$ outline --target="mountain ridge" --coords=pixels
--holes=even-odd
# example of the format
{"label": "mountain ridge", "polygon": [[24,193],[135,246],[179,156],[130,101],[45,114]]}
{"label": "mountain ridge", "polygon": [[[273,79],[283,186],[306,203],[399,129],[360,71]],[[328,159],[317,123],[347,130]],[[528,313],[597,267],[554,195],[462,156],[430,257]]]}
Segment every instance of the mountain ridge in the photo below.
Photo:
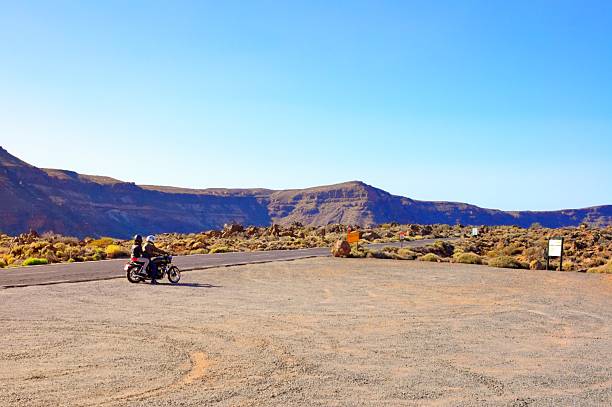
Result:
{"label": "mountain ridge", "polygon": [[0,232],[16,234],[32,229],[78,236],[100,236],[127,237],[135,233],[192,232],[221,227],[225,223],[237,222],[247,225],[265,226],[273,223],[284,224],[295,222],[316,226],[339,223],[367,226],[390,222],[431,224],[435,223],[485,225],[516,225],[526,227],[536,222],[548,227],[575,226],[584,223],[599,226],[612,225],[612,205],[553,211],[506,211],[484,208],[465,203],[446,201],[422,201],[392,194],[360,181],[353,181],[301,189],[274,190],[263,188],[230,189],[222,188],[194,189],[165,186],[141,185],[104,176],[80,174],[69,170],[37,168],[12,155],[0,146]]}

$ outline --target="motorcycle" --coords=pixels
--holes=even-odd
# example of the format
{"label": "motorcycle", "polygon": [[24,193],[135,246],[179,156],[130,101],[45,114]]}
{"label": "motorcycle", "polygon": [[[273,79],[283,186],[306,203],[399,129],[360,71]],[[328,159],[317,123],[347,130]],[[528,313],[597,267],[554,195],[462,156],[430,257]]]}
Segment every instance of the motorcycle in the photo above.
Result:
{"label": "motorcycle", "polygon": [[[157,279],[163,279],[166,275],[171,284],[177,284],[180,279],[180,270],[174,265],[172,265],[172,255],[165,255],[151,259],[151,262],[155,262],[157,266]],[[150,269],[150,265],[142,274],[142,268],[144,264],[136,261],[138,258],[131,258],[129,262],[123,267],[126,272],[128,281],[132,283],[138,283],[147,280],[151,280]]]}

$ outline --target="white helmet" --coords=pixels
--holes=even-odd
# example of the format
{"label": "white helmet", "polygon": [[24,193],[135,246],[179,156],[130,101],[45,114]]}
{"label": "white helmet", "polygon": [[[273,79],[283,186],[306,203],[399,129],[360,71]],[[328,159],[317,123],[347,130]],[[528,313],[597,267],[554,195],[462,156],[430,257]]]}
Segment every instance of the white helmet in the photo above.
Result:
{"label": "white helmet", "polygon": [[153,235],[149,235],[148,237],[147,235],[146,241],[149,242],[154,243],[156,239],[157,238]]}

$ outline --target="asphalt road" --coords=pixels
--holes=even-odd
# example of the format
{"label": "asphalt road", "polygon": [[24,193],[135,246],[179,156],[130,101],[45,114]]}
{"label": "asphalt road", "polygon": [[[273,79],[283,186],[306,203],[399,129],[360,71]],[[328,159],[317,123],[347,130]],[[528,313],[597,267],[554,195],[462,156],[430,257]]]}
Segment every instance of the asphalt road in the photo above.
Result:
{"label": "asphalt road", "polygon": [[[36,266],[9,268],[0,270],[0,288],[7,288],[64,283],[103,280],[125,277],[123,267],[126,263],[126,259],[117,259],[93,262],[73,263],[62,263]],[[315,257],[323,257],[330,256],[330,247],[305,249],[250,252],[236,252],[219,254],[175,256],[172,262],[183,271],[216,267],[261,263],[276,261],[284,261]],[[421,247],[441,239],[425,239],[402,243],[407,247]],[[377,248],[400,245],[396,243],[369,244],[368,248]]]}

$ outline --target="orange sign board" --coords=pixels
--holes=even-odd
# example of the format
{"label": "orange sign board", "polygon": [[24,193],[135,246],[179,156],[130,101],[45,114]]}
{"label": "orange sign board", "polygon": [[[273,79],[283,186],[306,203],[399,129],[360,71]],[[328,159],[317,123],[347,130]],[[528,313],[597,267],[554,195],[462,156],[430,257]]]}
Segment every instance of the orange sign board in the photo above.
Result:
{"label": "orange sign board", "polygon": [[347,237],[347,242],[350,243],[358,243],[360,238],[360,234],[359,231],[354,231],[352,232],[348,232]]}

